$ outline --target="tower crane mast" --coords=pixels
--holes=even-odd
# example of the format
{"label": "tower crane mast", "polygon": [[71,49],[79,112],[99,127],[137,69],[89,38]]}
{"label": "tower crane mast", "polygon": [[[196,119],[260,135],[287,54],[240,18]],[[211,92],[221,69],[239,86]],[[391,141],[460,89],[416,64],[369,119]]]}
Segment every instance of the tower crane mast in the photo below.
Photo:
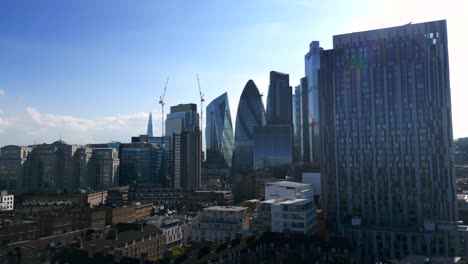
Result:
{"label": "tower crane mast", "polygon": [[163,138],[164,136],[164,123],[165,125],[164,118],[164,109],[165,101],[164,101],[167,88],[168,80],[169,82],[169,77],[168,77],[165,84],[164,89],[162,96],[160,96],[159,104],[161,104],[162,112],[161,111],[162,116],[161,120],[162,124],[162,131],[161,133]]}

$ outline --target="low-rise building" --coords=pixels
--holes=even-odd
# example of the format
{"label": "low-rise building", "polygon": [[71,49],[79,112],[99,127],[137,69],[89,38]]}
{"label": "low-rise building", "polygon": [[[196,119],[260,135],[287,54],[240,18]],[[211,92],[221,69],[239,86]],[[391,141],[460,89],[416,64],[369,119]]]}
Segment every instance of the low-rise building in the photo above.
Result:
{"label": "low-rise building", "polygon": [[190,202],[191,208],[195,209],[200,208],[219,205],[220,206],[226,206],[233,205],[233,197],[231,191],[215,191],[201,190],[199,191],[195,191],[191,194],[189,202]]}
{"label": "low-rise building", "polygon": [[5,245],[11,243],[27,240],[40,238],[41,229],[40,222],[36,221],[9,220],[2,220],[0,227],[0,245]]}
{"label": "low-rise building", "polygon": [[457,220],[463,221],[463,224],[468,224],[468,194],[457,194],[458,213],[458,214],[459,219]]}
{"label": "low-rise building", "polygon": [[166,208],[182,210],[184,208],[188,207],[189,203],[189,192],[183,190],[179,188],[164,188],[159,185],[155,184],[132,184],[129,190],[129,194],[131,201],[135,203],[138,202],[142,204],[152,204],[166,207]]}
{"label": "low-rise building", "polygon": [[161,230],[151,225],[140,226],[136,229],[119,232],[116,230],[111,234],[106,237],[101,237],[97,239],[83,242],[81,249],[88,252],[88,256],[92,257],[99,252],[115,256],[117,261],[121,257],[128,257],[145,260],[162,256],[164,252],[166,239]]}
{"label": "low-rise building", "polygon": [[222,243],[229,239],[230,240],[235,239],[236,233],[245,233],[249,228],[248,223],[249,225],[248,217],[246,213],[247,207],[225,206],[214,206],[203,209],[197,218],[193,220],[192,227],[192,241],[198,241],[209,240],[215,243]]}
{"label": "low-rise building", "polygon": [[172,217],[168,217],[162,216],[164,217],[154,217],[146,221],[147,224],[155,226],[161,230],[166,237],[166,243],[167,247],[171,247],[177,245],[181,245],[183,239],[182,226],[182,221],[176,218]]}
{"label": "low-rise building", "polygon": [[137,204],[135,207],[134,217],[135,221],[142,221],[150,217],[154,214],[154,206],[151,204]]}
{"label": "low-rise building", "polygon": [[94,208],[92,209],[75,209],[62,212],[64,216],[72,220],[74,230],[75,229],[91,228],[94,229],[103,229],[106,225],[106,208]]}
{"label": "low-rise building", "polygon": [[8,194],[8,191],[4,190],[3,189],[0,193],[0,211],[10,211],[14,210],[14,195],[10,194]]}
{"label": "low-rise building", "polygon": [[126,206],[111,208],[107,208],[106,211],[106,225],[110,225],[120,223],[130,223],[135,221],[135,205],[128,205],[130,206]]}
{"label": "low-rise building", "polygon": [[83,193],[78,193],[68,194],[64,193],[58,194],[33,194],[21,195],[17,197],[19,204],[23,206],[40,206],[63,205],[92,208],[105,203],[107,198],[107,191],[95,191],[97,192]]}

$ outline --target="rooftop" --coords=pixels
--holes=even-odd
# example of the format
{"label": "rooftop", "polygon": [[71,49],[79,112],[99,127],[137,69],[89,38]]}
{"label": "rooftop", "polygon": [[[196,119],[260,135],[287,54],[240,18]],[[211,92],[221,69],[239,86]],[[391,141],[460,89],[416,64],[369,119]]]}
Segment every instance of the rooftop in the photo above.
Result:
{"label": "rooftop", "polygon": [[308,184],[301,183],[289,181],[280,181],[278,182],[272,182],[264,184],[267,185],[272,186],[270,185],[285,187],[291,187],[295,188],[300,187],[304,187],[311,186]]}
{"label": "rooftop", "polygon": [[[459,257],[433,257],[429,258],[425,256],[417,255],[409,255],[403,259],[398,262],[398,263],[407,264],[426,263],[439,264],[450,264],[461,263],[461,258]],[[429,260],[429,262],[425,261]]]}
{"label": "rooftop", "polygon": [[202,210],[205,211],[232,211],[239,212],[245,210],[247,210],[247,207],[229,206],[211,206],[213,207],[209,207]]}

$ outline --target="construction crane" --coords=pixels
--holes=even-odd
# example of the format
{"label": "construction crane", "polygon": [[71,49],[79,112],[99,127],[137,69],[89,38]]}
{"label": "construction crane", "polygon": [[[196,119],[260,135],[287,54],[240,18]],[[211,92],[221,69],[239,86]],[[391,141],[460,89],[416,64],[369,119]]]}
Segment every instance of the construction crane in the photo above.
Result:
{"label": "construction crane", "polygon": [[164,103],[165,95],[166,91],[168,82],[169,81],[169,77],[168,77],[165,84],[163,94],[164,95],[160,96],[159,104],[161,104],[162,110],[162,116],[161,120],[162,124],[162,137],[164,137],[164,109],[165,101]]}
{"label": "construction crane", "polygon": [[200,111],[201,115],[200,114],[201,124],[201,132],[203,129],[203,102],[205,101],[204,96],[204,94],[202,92],[199,80],[198,74],[196,75],[197,77],[197,81],[199,90],[200,100],[200,109],[201,107]]}

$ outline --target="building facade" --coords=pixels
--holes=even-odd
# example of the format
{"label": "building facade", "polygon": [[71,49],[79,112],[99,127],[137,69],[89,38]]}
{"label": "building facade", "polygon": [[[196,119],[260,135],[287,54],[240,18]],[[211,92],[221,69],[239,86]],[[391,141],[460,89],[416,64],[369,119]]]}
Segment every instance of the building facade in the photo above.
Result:
{"label": "building facade", "polygon": [[165,181],[165,175],[163,175],[163,162],[164,154],[162,149],[158,145],[151,143],[129,143],[121,145],[120,168],[120,185],[126,185],[136,183],[154,183],[163,184]]}
{"label": "building facade", "polygon": [[240,98],[236,118],[235,143],[235,147],[233,157],[233,171],[245,173],[251,171],[253,168],[253,135],[255,127],[266,125],[265,111],[261,96],[258,89],[253,81],[249,80],[245,86]]}
{"label": "building facade", "polygon": [[455,239],[457,214],[454,166],[452,158],[453,147],[450,88],[446,21],[443,20],[334,36],[333,41],[334,49],[321,52],[319,78],[322,155],[321,169],[322,179],[322,195],[327,222],[335,231],[350,234],[355,240],[358,258],[365,262],[390,258],[400,258],[408,254],[439,255],[456,255],[458,248]]}
{"label": "building facade", "polygon": [[24,174],[28,173],[28,171],[25,171],[23,165],[26,161],[29,155],[32,150],[32,147],[28,147],[14,146],[11,145],[0,148],[0,190],[6,190],[15,194],[21,194],[23,191],[23,186]]}
{"label": "building facade", "polygon": [[228,93],[224,93],[212,101],[206,108],[206,127],[205,131],[206,143],[206,163],[214,164],[220,167],[232,168],[232,158],[234,146],[234,136],[230,110],[228,97]]}
{"label": "building facade", "polygon": [[198,241],[209,240],[215,243],[224,243],[227,239],[232,240],[236,238],[236,233],[244,233],[249,228],[248,223],[249,223],[246,212],[247,208],[246,207],[224,206],[215,206],[206,208],[199,214],[198,218],[194,219],[192,223],[192,241]]}

